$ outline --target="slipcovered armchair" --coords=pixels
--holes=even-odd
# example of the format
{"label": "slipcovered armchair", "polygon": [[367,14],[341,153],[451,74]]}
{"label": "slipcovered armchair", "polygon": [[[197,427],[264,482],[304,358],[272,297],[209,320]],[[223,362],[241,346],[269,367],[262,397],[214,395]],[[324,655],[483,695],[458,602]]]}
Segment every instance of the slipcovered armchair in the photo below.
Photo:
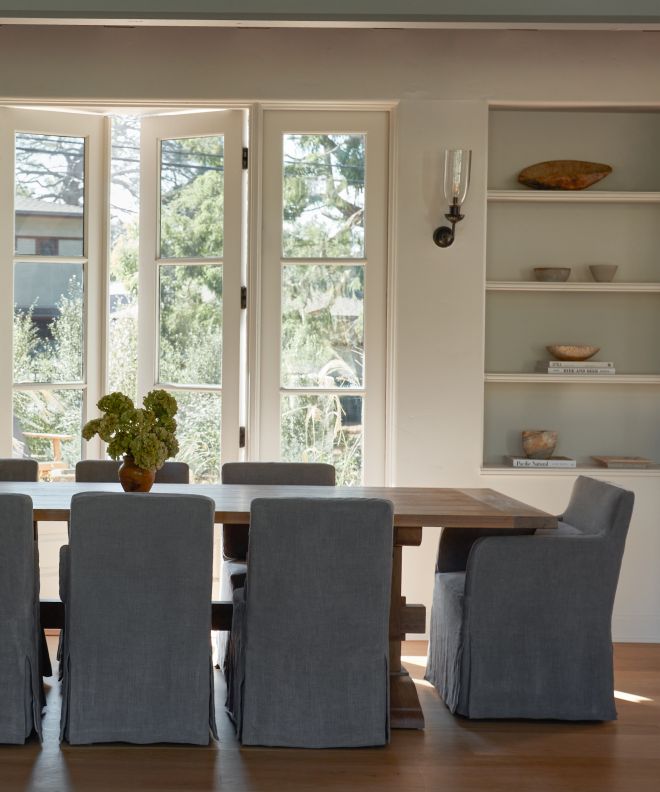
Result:
{"label": "slipcovered armchair", "polygon": [[[336,479],[335,467],[329,464],[316,463],[249,462],[225,463],[222,467],[221,476],[223,484],[278,485],[323,486],[334,486]],[[223,524],[222,533],[222,558],[220,578],[220,600],[231,601],[233,590],[244,585],[247,565],[249,525],[241,524]],[[217,642],[218,662],[224,667],[226,662],[227,632],[219,632]]]}
{"label": "slipcovered armchair", "polygon": [[389,707],[388,638],[392,553],[393,512],[391,502],[373,499],[350,499],[278,498],[252,501],[250,529],[250,558],[245,587],[235,590],[230,648],[227,708],[242,744],[317,748],[383,745],[389,741]]}
{"label": "slipcovered armchair", "polygon": [[[450,710],[471,718],[531,718],[604,721],[616,719],[613,691],[611,620],[614,599],[634,498],[633,493],[602,481],[579,476],[557,530],[538,531],[536,535],[480,538],[471,546],[466,571],[436,572],[426,679],[434,685]],[[446,563],[439,558],[439,569]]]}
{"label": "slipcovered armchair", "polygon": [[34,730],[41,740],[41,709],[45,701],[39,671],[39,577],[38,556],[34,540],[32,501],[27,495],[1,494],[0,499],[0,743],[23,744]]}
{"label": "slipcovered armchair", "polygon": [[116,741],[144,744],[158,742],[205,744],[216,735],[210,641],[214,502],[209,498],[190,495],[84,493],[73,496],[71,508],[70,546],[62,548],[61,564],[67,569],[65,597],[66,641],[63,648],[63,674],[61,738],[75,744]]}

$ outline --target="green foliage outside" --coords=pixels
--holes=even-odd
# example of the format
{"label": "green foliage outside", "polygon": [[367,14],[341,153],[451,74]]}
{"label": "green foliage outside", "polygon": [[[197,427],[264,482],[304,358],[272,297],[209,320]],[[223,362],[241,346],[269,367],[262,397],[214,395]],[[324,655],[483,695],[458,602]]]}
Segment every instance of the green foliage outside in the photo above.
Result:
{"label": "green foliage outside", "polygon": [[[283,225],[283,256],[305,260],[304,264],[284,264],[282,275],[282,385],[299,388],[360,388],[363,384],[364,348],[363,302],[365,273],[362,265],[312,264],[314,258],[359,258],[364,256],[364,207],[365,157],[364,138],[359,135],[286,135],[284,141]],[[361,412],[358,422],[347,420],[346,397],[328,393],[281,396],[281,450],[283,458],[292,461],[322,461],[336,465],[338,484],[359,484],[362,479],[363,442]]]}
{"label": "green foliage outside", "polygon": [[317,134],[313,135],[286,135],[284,139],[283,230],[283,256],[297,258],[359,258],[364,256],[364,211],[365,141],[362,135]]}
{"label": "green foliage outside", "polygon": [[[55,318],[49,323],[49,334],[47,338],[40,338],[33,320],[34,305],[26,311],[15,311],[13,339],[14,349],[14,382],[46,382],[75,383],[81,381],[82,341],[82,314],[83,298],[81,281],[71,277],[66,293],[60,297]],[[59,434],[70,437],[61,441],[62,457],[65,464],[71,468],[80,457],[80,432],[82,409],[82,389],[58,389],[53,391],[43,390],[15,390],[13,401],[14,415],[21,431],[14,431],[20,441],[23,432],[42,434]],[[53,441],[44,438],[23,438],[31,455],[40,460],[53,460]]]}
{"label": "green foliage outside", "polygon": [[[177,436],[179,444],[178,459],[189,463],[195,481],[211,481],[219,479],[221,398],[218,393],[184,389],[186,385],[220,385],[222,352],[222,267],[218,264],[161,264],[159,377],[161,382],[184,387],[173,392],[179,404]],[[282,385],[301,388],[331,388],[362,387],[364,362],[363,321],[364,267],[352,264],[317,264],[306,262],[283,266],[282,317]],[[284,255],[303,259],[317,256],[348,258],[364,256],[364,140],[360,136],[298,135],[285,153],[284,202]],[[177,148],[162,152],[169,165],[163,170],[161,218],[162,253],[170,259],[221,256],[224,174],[218,155],[218,137],[176,140]],[[361,401],[354,420],[348,420],[346,404],[360,400],[337,393],[282,396],[281,456],[283,460],[326,461],[336,465],[338,484],[360,483],[362,474],[362,436]],[[135,398],[137,358],[138,222],[135,211],[113,216],[110,271],[111,297],[108,354],[110,388]],[[58,382],[82,361],[80,285],[72,284],[68,294],[63,296],[49,330],[51,341],[39,340],[29,314],[15,315],[14,341],[16,369],[48,371],[49,381]],[[17,393],[16,410],[24,429],[38,426],[53,432],[53,413],[29,404],[34,392]],[[59,391],[63,409],[56,423],[77,437],[80,431],[80,391]],[[123,188],[136,197],[139,172],[134,161],[119,173]],[[119,127],[123,149],[137,159],[135,130]],[[74,464],[80,449],[73,441],[64,453],[67,463]]]}

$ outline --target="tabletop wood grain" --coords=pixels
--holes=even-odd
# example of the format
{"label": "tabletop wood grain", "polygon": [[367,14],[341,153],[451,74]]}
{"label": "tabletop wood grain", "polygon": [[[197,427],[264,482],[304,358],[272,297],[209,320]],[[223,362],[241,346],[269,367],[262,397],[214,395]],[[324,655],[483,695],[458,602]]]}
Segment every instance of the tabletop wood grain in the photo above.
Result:
{"label": "tabletop wood grain", "polygon": [[[491,489],[419,488],[402,487],[329,487],[262,485],[180,484],[155,484],[152,493],[187,494],[203,495],[215,500],[215,522],[249,523],[250,504],[255,498],[306,497],[322,498],[353,497],[384,498],[393,502],[395,526],[404,527],[434,526],[451,528],[472,527],[500,529],[521,529],[554,528],[558,524],[554,516]],[[29,495],[33,501],[36,521],[68,520],[71,500],[74,494],[82,492],[122,492],[119,484],[61,482],[53,483],[0,482],[0,493],[21,493]]]}

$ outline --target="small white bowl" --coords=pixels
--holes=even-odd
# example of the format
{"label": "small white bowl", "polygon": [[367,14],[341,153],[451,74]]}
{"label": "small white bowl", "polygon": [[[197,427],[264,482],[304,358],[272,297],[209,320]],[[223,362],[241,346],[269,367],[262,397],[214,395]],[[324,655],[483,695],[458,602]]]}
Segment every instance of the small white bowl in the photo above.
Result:
{"label": "small white bowl", "polygon": [[588,266],[593,278],[597,282],[611,282],[613,279],[618,268],[618,265],[612,264],[594,264]]}

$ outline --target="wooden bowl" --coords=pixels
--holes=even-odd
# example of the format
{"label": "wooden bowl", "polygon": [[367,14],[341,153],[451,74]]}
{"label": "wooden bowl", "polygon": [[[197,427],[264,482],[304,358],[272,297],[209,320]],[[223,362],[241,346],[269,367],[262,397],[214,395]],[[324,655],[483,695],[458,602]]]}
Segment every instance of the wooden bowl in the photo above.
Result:
{"label": "wooden bowl", "polygon": [[522,170],[518,176],[518,181],[523,184],[534,189],[557,190],[583,190],[603,179],[612,172],[612,167],[606,164],[575,160],[554,160],[536,163]]}
{"label": "wooden bowl", "polygon": [[563,361],[585,361],[589,359],[599,352],[600,348],[596,346],[575,344],[556,344],[545,347],[548,351],[555,359]]}
{"label": "wooden bowl", "polygon": [[548,282],[562,282],[567,281],[571,272],[571,267],[538,267],[534,269],[534,274],[537,281]]}

